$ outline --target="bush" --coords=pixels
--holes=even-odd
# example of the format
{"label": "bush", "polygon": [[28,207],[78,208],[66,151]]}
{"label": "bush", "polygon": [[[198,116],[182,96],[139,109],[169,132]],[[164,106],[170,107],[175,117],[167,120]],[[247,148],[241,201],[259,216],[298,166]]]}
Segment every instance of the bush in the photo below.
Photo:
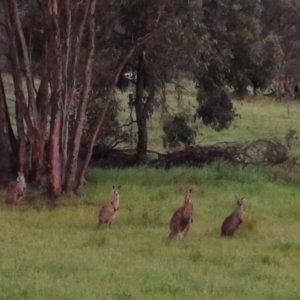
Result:
{"label": "bush", "polygon": [[165,134],[163,137],[163,144],[164,148],[175,148],[182,144],[186,147],[191,145],[195,143],[195,139],[196,133],[187,123],[186,119],[182,116],[178,115],[179,116],[176,116],[171,120],[165,123],[163,127],[163,130]]}
{"label": "bush", "polygon": [[205,96],[200,90],[198,93],[197,100],[199,104],[199,108],[197,109],[196,116],[201,119],[204,125],[210,126],[217,131],[224,129],[228,129],[234,119],[236,114],[231,101],[227,95],[224,91],[212,93],[208,98],[206,94]]}

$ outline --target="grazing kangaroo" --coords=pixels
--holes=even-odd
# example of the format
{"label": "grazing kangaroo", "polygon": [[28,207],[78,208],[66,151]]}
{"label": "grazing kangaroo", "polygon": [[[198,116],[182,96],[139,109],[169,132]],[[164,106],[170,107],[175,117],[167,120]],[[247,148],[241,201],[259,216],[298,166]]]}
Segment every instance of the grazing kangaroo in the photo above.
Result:
{"label": "grazing kangaroo", "polygon": [[8,204],[18,204],[21,200],[24,194],[25,188],[26,190],[26,183],[25,178],[23,172],[19,171],[21,172],[18,172],[18,176],[16,180],[14,181],[9,182],[9,183],[6,189],[5,203]]}
{"label": "grazing kangaroo", "polygon": [[239,198],[235,196],[237,206],[234,212],[229,215],[223,222],[221,229],[221,236],[227,236],[232,237],[235,232],[243,221],[243,202],[244,196],[243,198]]}
{"label": "grazing kangaroo", "polygon": [[190,223],[194,222],[193,221],[193,205],[191,201],[192,189],[191,189],[185,193],[183,205],[174,213],[169,223],[170,233],[168,237],[170,239],[176,238],[177,239],[182,238],[186,236],[190,228]]}
{"label": "grazing kangaroo", "polygon": [[99,225],[103,224],[107,224],[109,228],[110,227],[113,220],[116,216],[119,209],[119,191],[121,187],[122,186],[112,186],[112,195],[110,199],[106,204],[102,206],[99,212],[98,218],[99,220]]}

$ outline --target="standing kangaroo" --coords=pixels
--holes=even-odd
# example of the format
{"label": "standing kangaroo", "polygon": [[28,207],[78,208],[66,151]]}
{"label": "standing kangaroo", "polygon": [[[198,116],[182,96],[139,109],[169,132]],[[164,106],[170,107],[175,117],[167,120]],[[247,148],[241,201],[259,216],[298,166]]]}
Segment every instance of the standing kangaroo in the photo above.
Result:
{"label": "standing kangaroo", "polygon": [[121,187],[122,186],[112,186],[112,195],[110,199],[106,204],[102,206],[99,212],[98,218],[99,220],[99,225],[103,224],[107,224],[110,227],[113,220],[116,216],[119,209],[119,191]]}
{"label": "standing kangaroo", "polygon": [[190,223],[194,222],[193,221],[193,205],[191,201],[192,191],[192,189],[191,189],[185,193],[183,205],[174,213],[169,223],[170,233],[168,237],[170,239],[176,238],[177,239],[182,238],[186,236],[190,228]]}
{"label": "standing kangaroo", "polygon": [[18,204],[21,200],[24,194],[24,192],[26,188],[26,183],[24,175],[21,171],[19,173],[18,171],[18,176],[16,180],[9,182],[9,183],[6,189],[5,203],[8,204]]}
{"label": "standing kangaroo", "polygon": [[221,229],[221,236],[227,236],[232,237],[235,232],[243,221],[243,202],[244,196],[243,198],[239,198],[235,196],[237,206],[234,212],[233,212],[223,221]]}

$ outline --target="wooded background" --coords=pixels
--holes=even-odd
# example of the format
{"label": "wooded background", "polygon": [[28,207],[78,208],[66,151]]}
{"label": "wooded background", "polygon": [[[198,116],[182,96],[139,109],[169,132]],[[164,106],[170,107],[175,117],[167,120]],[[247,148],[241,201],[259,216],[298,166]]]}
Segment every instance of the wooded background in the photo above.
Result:
{"label": "wooded background", "polygon": [[[166,84],[173,84],[177,93],[185,89],[181,78],[187,78],[194,83],[197,93],[196,97],[199,105],[195,110],[195,118],[199,117],[203,123],[217,130],[228,128],[236,116],[231,100],[232,92],[236,98],[242,98],[251,86],[254,95],[268,88],[280,99],[284,94],[291,98],[298,98],[299,65],[300,1],[242,0],[205,0],[201,1],[167,0],[98,1],[94,0],[3,0],[0,4],[0,72],[12,75],[15,95],[14,103],[15,112],[10,114],[5,84],[0,75],[0,128],[1,173],[5,179],[19,169],[24,171],[28,180],[46,188],[48,195],[55,198],[60,195],[78,193],[84,182],[84,177],[95,146],[113,148],[120,142],[130,138],[124,129],[130,124],[136,124],[137,139],[135,146],[135,161],[143,161],[148,150],[147,123],[151,114],[158,106],[162,106],[167,113]],[[163,128],[166,133],[165,143],[169,146],[175,146],[179,135],[172,135],[173,126],[184,133],[180,141],[187,147],[193,143],[193,134],[182,116],[176,117]],[[130,88],[131,92],[128,103],[131,112],[130,123],[120,124],[116,117],[117,109],[115,94],[118,89],[123,91]]]}

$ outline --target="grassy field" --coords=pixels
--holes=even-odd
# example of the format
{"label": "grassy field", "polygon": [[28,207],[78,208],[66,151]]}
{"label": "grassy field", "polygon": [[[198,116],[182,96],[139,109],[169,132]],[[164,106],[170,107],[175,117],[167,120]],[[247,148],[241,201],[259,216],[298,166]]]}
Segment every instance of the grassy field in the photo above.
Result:
{"label": "grassy field", "polygon": [[[193,122],[192,117],[197,106],[195,91],[190,84],[187,95],[183,95],[183,98],[179,107],[175,94],[168,94],[168,92],[172,92],[172,85],[167,89],[168,110],[171,116],[175,114],[184,112],[190,119],[190,125],[197,131],[196,143],[203,145],[210,145],[221,142],[250,142],[257,139],[268,139],[276,141],[285,142],[285,136],[290,130],[294,130],[298,131],[300,127],[300,101],[279,101],[268,97],[262,96],[254,97],[250,96],[242,101],[233,100],[233,104],[236,112],[239,116],[233,122],[229,130],[225,130],[218,132],[211,128],[205,126],[199,121]],[[162,141],[163,132],[162,127],[166,117],[162,117],[161,108],[158,108],[154,113],[148,123],[149,137],[149,149],[163,152],[167,150],[163,148]],[[126,123],[126,119],[129,114],[127,93],[119,93],[117,97],[121,110],[119,117],[121,121]],[[300,154],[300,149],[292,149]],[[136,126],[133,124],[133,131],[136,132]]]}
{"label": "grassy field", "polygon": [[[300,299],[299,280],[300,242],[299,238],[300,224],[299,180],[296,170],[291,170],[287,179],[279,169],[254,168],[241,170],[218,161],[213,167],[201,169],[176,168],[168,171],[143,168],[120,170],[108,170],[90,169],[87,178],[88,182],[81,197],[61,200],[59,207],[51,211],[42,202],[33,206],[24,205],[14,209],[2,206],[0,213],[0,299],[173,299]],[[193,187],[193,200],[195,208],[194,222],[186,239],[178,242],[167,243],[168,223],[174,211],[181,205],[184,191]],[[121,207],[118,215],[110,229],[100,229],[97,225],[97,215],[100,205],[108,199],[112,184],[121,184]],[[219,238],[221,222],[235,208],[234,195],[244,196],[245,220],[233,239]]]}
{"label": "grassy field", "polygon": [[[148,300],[199,299],[206,300],[243,299],[300,300],[300,289],[298,285],[300,280],[300,189],[299,165],[296,159],[276,167],[260,166],[243,168],[233,167],[221,161],[202,169],[172,168],[167,171],[143,167],[119,170],[89,168],[87,182],[80,197],[59,199],[57,208],[51,210],[41,199],[33,205],[21,205],[15,208],[0,206],[0,300],[31,299],[36,300],[129,299]],[[261,138],[285,142],[285,135],[290,129],[298,130],[300,125],[300,106],[297,102],[285,103],[261,97],[234,103],[237,113],[241,115],[228,130],[218,133],[195,122],[198,143],[207,145],[225,141],[245,142]],[[193,188],[194,222],[186,239],[178,242],[167,242],[168,224],[173,213],[182,204],[184,191]],[[121,207],[112,227],[108,229],[97,226],[97,214],[101,205],[109,199],[112,185],[121,185],[120,197]],[[220,229],[222,221],[235,207],[234,195],[244,197],[245,220],[232,239],[220,238]],[[149,123],[149,149],[164,151],[161,142],[161,120],[159,111],[153,115],[152,125]],[[194,102],[192,96],[183,98],[184,105],[179,108],[192,113]],[[290,155],[300,154],[296,139]],[[126,94],[120,94],[118,99],[123,106],[126,102]],[[175,113],[177,104],[173,98],[170,103]],[[120,117],[126,119],[126,110]],[[28,194],[37,192],[29,189]],[[1,191],[2,200],[5,191]]]}

